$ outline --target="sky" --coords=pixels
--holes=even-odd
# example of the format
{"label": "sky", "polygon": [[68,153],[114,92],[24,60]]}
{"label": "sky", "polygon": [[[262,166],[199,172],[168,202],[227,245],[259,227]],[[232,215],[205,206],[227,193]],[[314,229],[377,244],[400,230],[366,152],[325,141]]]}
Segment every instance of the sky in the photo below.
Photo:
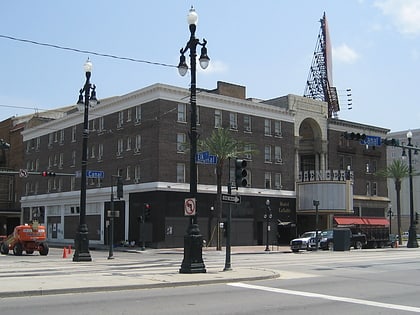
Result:
{"label": "sky", "polygon": [[[192,4],[199,16],[196,37],[206,39],[210,64],[205,71],[200,69],[197,74],[197,88],[215,89],[219,80],[245,86],[247,98],[268,99],[290,94],[303,95],[320,27],[320,21],[325,11],[328,22],[332,47],[333,85],[337,87],[341,108],[337,118],[389,129],[393,132],[420,128],[419,74],[420,70],[420,0],[243,0],[239,1],[201,0],[113,0],[67,1],[45,0],[0,1],[0,121],[15,115],[23,115],[75,104],[78,98],[78,92],[85,80],[83,65],[89,57],[93,65],[91,82],[95,84],[99,99],[128,93],[156,83],[160,83],[189,88],[190,76],[180,77],[176,68],[179,61],[180,49],[186,45],[190,35],[186,17]],[[348,110],[346,89],[351,89],[352,109]],[[22,40],[68,48],[63,50]]]}

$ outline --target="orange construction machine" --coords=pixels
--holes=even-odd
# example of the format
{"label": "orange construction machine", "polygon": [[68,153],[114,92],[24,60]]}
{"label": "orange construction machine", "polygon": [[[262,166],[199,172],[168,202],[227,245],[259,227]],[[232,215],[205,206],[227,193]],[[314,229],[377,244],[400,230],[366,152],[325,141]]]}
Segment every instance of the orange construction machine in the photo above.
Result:
{"label": "orange construction machine", "polygon": [[14,255],[21,256],[24,250],[27,254],[31,254],[35,251],[39,251],[40,255],[47,255],[49,251],[48,243],[47,245],[46,240],[46,231],[45,227],[38,224],[35,220],[32,224],[28,225],[28,224],[16,226],[13,233],[3,240],[1,244],[0,249],[1,254],[7,255],[9,253],[9,249],[13,251]]}

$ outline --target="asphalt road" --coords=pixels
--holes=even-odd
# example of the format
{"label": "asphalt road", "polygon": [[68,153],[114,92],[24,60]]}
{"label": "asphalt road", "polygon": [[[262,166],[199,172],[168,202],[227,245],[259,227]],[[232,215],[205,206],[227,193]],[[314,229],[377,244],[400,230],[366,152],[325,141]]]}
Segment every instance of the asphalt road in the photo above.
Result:
{"label": "asphalt road", "polygon": [[[279,271],[280,278],[272,280],[180,287],[65,295],[11,298],[0,298],[1,315],[29,313],[47,315],[52,314],[286,314],[290,315],[297,314],[407,314],[420,313],[420,249],[400,249],[363,250],[346,252],[302,252],[298,254],[269,253],[265,254],[241,254],[232,256],[232,268],[256,266]],[[206,265],[220,265],[224,259],[223,255],[208,255],[206,259]],[[165,259],[177,261],[180,257],[167,255]]]}

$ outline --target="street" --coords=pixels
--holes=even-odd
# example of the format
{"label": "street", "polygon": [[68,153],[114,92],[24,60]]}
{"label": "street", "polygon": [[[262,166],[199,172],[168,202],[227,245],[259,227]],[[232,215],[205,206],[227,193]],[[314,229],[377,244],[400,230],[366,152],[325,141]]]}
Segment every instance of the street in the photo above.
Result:
{"label": "street", "polygon": [[[273,252],[267,253],[241,253],[232,256],[232,268],[265,268],[278,271],[280,278],[268,280],[174,287],[169,286],[162,288],[76,294],[66,294],[30,297],[12,297],[0,299],[1,314],[21,314],[29,311],[33,314],[221,314],[324,314],[332,313],[349,314],[401,314],[420,313],[420,269],[419,265],[420,249],[393,248],[372,250],[354,250],[346,252],[321,251],[315,252],[301,252],[297,254]],[[156,252],[147,256],[151,270],[150,262],[155,260],[157,273],[163,268],[170,269],[177,274],[182,255],[175,252]],[[223,268],[224,260],[224,252],[211,251],[203,253],[207,269]],[[20,259],[9,255],[6,259]],[[116,260],[120,253],[116,253]]]}

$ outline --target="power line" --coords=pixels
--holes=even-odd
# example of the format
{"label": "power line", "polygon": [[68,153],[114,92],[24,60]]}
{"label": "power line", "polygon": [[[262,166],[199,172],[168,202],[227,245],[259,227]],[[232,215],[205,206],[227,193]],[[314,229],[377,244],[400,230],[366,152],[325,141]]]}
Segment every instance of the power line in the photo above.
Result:
{"label": "power line", "polygon": [[8,39],[11,40],[25,43],[30,44],[42,46],[58,49],[76,52],[79,53],[94,55],[104,57],[134,62],[167,67],[175,68],[178,66],[169,64],[149,61],[127,57],[123,57],[115,55],[108,54],[79,49],[52,44],[35,41],[26,39],[18,38],[6,35],[1,35],[0,33],[0,38]]}

